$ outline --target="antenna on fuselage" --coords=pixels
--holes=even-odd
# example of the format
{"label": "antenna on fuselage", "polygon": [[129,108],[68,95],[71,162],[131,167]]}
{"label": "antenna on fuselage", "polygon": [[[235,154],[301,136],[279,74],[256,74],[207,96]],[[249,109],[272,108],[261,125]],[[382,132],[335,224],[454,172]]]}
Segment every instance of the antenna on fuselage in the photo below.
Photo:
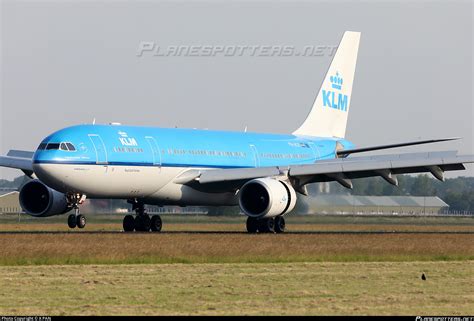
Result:
{"label": "antenna on fuselage", "polygon": [[247,132],[247,126],[245,126],[244,132]]}
{"label": "antenna on fuselage", "polygon": [[93,120],[92,124],[95,125],[96,122],[96,118],[93,118]]}

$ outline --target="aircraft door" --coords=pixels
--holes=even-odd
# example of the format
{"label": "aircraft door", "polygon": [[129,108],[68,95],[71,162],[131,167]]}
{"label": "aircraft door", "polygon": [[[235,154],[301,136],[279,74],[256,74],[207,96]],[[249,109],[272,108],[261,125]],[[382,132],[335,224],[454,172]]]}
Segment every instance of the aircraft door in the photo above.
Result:
{"label": "aircraft door", "polygon": [[312,142],[308,143],[309,146],[312,151],[315,158],[315,159],[319,159],[320,158],[320,154],[319,150],[316,145]]}
{"label": "aircraft door", "polygon": [[161,166],[161,158],[160,149],[155,139],[156,138],[154,138],[150,136],[147,136],[145,137],[152,151],[153,159],[153,165],[157,166]]}
{"label": "aircraft door", "polygon": [[250,149],[252,150],[254,161],[255,167],[259,167],[260,165],[259,157],[258,156],[258,152],[256,146],[252,144],[250,144]]}
{"label": "aircraft door", "polygon": [[96,163],[99,164],[107,164],[107,154],[104,142],[100,136],[96,134],[89,134],[88,136],[93,144],[96,154]]}

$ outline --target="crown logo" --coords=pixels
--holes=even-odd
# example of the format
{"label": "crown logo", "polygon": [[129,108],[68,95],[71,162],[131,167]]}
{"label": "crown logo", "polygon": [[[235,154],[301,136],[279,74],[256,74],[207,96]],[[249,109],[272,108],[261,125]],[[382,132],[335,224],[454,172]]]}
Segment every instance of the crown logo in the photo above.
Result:
{"label": "crown logo", "polygon": [[330,76],[330,81],[332,84],[332,88],[336,89],[341,90],[343,82],[343,78],[341,76],[340,77],[338,72],[336,72],[336,75],[332,76]]}

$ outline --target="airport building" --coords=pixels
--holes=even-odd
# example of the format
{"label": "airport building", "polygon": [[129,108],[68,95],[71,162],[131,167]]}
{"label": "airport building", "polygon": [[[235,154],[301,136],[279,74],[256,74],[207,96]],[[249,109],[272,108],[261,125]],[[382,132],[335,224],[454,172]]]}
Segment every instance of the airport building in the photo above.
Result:
{"label": "airport building", "polygon": [[9,213],[18,213],[22,211],[21,207],[19,203],[19,192],[17,191],[0,191],[0,214]]}
{"label": "airport building", "polygon": [[429,215],[445,213],[449,209],[449,205],[438,197],[408,196],[364,196],[342,195],[318,195],[318,196],[306,199],[307,211],[308,214],[386,214],[396,215],[400,214],[419,215]]}

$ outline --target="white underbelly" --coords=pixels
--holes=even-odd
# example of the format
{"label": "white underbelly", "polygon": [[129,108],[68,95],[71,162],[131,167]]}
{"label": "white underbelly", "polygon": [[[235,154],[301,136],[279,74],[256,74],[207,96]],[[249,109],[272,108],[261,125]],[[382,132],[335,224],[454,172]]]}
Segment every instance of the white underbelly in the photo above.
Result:
{"label": "white underbelly", "polygon": [[88,198],[111,198],[120,199],[143,198],[147,204],[168,205],[237,205],[235,193],[206,193],[198,191],[188,186],[174,183],[173,179],[190,169],[181,167],[135,166],[95,165],[51,164],[35,164],[34,169],[39,179],[52,188],[64,193],[72,192],[86,194]]}
{"label": "white underbelly", "polygon": [[52,188],[64,193],[71,192],[84,193],[90,198],[125,198],[144,197],[153,194],[175,177],[175,174],[169,171],[165,171],[156,166],[127,166],[93,165],[53,164],[35,164],[34,169],[39,179]]}

